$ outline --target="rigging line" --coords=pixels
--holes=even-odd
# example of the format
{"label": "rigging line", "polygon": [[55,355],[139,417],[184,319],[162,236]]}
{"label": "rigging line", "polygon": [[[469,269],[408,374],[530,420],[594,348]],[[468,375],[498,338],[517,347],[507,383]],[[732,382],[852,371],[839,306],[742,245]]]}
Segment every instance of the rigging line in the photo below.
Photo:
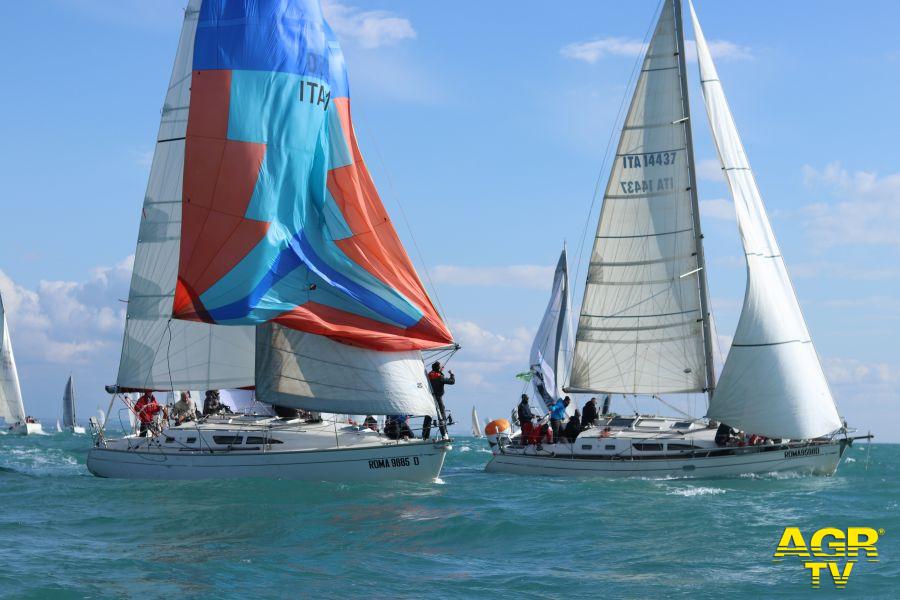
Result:
{"label": "rigging line", "polygon": [[440,315],[446,322],[446,313],[441,302],[437,289],[432,279],[427,265],[407,216],[404,206],[396,190],[391,176],[377,142],[374,134],[362,124],[367,122],[363,112],[357,106],[356,110],[360,118],[356,123],[365,134],[367,139],[371,142],[391,192],[394,202],[398,207],[405,226],[412,242],[426,279],[434,297]]}
{"label": "rigging line", "polygon": [[[588,214],[581,234],[574,281],[578,281],[588,229],[597,200],[602,179],[606,170],[609,154],[614,137],[624,128],[624,118],[623,112],[625,107],[626,100],[633,92],[632,86],[636,81],[636,74],[640,72],[638,68],[646,57],[639,55],[635,61],[619,106],[614,124],[609,136],[596,180]],[[649,26],[643,38],[642,45],[647,45],[657,19],[656,15],[661,12],[662,5],[665,0],[660,0]],[[623,123],[623,127],[615,127],[621,120]]]}

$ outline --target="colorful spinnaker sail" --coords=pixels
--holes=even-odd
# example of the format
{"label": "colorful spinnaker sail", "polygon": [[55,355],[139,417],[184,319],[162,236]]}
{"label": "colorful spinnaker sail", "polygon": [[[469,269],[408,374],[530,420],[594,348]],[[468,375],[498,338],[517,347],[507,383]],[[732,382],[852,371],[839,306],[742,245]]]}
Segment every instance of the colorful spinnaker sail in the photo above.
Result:
{"label": "colorful spinnaker sail", "polygon": [[341,48],[323,16],[319,0],[203,0],[194,43],[190,105],[185,145],[180,258],[173,310],[176,319],[226,325],[255,325],[270,322],[363,348],[386,351],[427,349],[452,344],[452,337],[431,302],[388,217],[361,156],[352,126],[347,74]]}

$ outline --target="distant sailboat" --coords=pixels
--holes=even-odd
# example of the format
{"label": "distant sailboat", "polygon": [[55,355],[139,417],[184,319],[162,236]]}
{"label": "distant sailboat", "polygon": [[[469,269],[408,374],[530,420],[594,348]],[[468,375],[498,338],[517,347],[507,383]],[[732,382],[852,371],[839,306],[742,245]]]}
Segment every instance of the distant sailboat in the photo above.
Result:
{"label": "distant sailboat", "polygon": [[482,438],[483,436],[475,405],[474,407],[473,405],[471,417],[472,421],[472,436],[476,438]]}
{"label": "distant sailboat", "polygon": [[85,427],[77,425],[76,418],[76,407],[74,381],[70,374],[64,391],[63,402],[63,412],[62,425],[65,430],[77,434],[85,434]]}
{"label": "distant sailboat", "polygon": [[0,338],[0,418],[4,418],[10,433],[26,435],[30,434],[43,433],[41,424],[31,417],[26,415],[15,361],[2,296],[0,296],[0,326],[2,330]]}
{"label": "distant sailboat", "polygon": [[513,438],[496,446],[487,471],[529,474],[624,476],[713,476],[780,471],[831,475],[847,445],[864,436],[851,437],[839,416],[808,331],[696,15],[692,12],[703,94],[719,158],[732,193],[747,263],[747,290],[737,332],[717,386],[713,360],[713,342],[693,152],[681,0],[664,0],[655,32],[646,51],[607,186],[587,275],[567,392],[660,397],[665,394],[705,394],[708,399],[707,419],[637,415],[603,415],[573,443],[557,441],[540,449]]}
{"label": "distant sailboat", "polygon": [[282,418],[253,414],[214,416],[176,426],[163,423],[159,436],[108,439],[100,431],[86,461],[90,472],[103,477],[190,479],[213,477],[267,477],[309,480],[432,480],[440,474],[450,438],[396,440],[370,428],[316,418],[318,414],[438,416],[420,352],[428,350],[455,351],[452,336],[429,298],[383,206],[360,153],[352,124],[348,78],[340,45],[325,20],[318,0],[190,0],[167,94],[141,220],[117,382],[111,393],[254,388],[256,402],[307,411],[310,418]]}

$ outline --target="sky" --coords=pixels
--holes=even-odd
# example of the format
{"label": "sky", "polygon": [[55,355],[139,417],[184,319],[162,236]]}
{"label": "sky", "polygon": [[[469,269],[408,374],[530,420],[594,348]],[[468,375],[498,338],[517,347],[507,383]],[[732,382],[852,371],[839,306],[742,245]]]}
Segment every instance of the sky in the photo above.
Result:
{"label": "sky", "polygon": [[[444,399],[461,422],[475,404],[483,418],[507,416],[523,387],[514,375],[528,368],[528,351],[548,298],[553,268],[564,240],[569,248],[572,274],[583,278],[589,245],[580,253],[585,230],[590,244],[599,206],[592,204],[596,183],[607,179],[606,147],[617,138],[617,115],[658,0],[609,1],[565,0],[552,4],[535,0],[455,1],[328,0],[325,10],[347,54],[355,123],[363,152],[385,203],[423,279],[463,349],[450,362],[459,382]],[[137,230],[161,108],[182,22],[184,0],[38,0],[0,3],[3,137],[1,148],[0,282],[28,412],[48,420],[58,418],[66,376],[75,375],[82,419],[109,402],[102,386],[115,381]],[[900,442],[900,282],[900,164],[897,140],[900,129],[900,47],[895,30],[900,3],[867,1],[864,8],[835,0],[733,2],[698,0],[697,10],[808,323],[841,413],[852,425],[875,433],[879,441]],[[724,352],[737,322],[744,292],[745,269],[730,196],[721,175],[702,106],[695,62],[689,63],[696,159],[712,304]],[[584,281],[574,281],[576,305]]]}

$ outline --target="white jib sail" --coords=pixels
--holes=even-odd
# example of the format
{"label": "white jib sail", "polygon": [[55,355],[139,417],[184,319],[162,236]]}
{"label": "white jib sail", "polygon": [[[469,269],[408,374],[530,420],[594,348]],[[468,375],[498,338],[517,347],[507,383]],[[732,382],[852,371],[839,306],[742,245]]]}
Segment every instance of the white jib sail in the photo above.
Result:
{"label": "white jib sail", "polygon": [[421,353],[417,351],[382,352],[346,345],[321,336],[289,329],[273,323],[257,326],[256,366],[257,372],[256,399],[265,403],[323,412],[349,414],[374,414],[436,415],[437,409],[426,376]]}
{"label": "white jib sail", "polygon": [[673,1],[666,0],[648,48],[624,125],[606,191],[590,261],[576,339],[569,391],[597,393],[652,394],[704,391],[707,386],[700,290],[700,264],[693,220],[690,162],[686,128],[690,126],[682,98],[682,73],[678,55]]}
{"label": "white jib sail", "polygon": [[562,387],[567,379],[568,355],[572,337],[571,330],[566,250],[563,249],[555,270],[550,300],[534,340],[530,354],[530,367],[532,374],[532,381],[536,395],[548,409],[554,403],[563,396]]}
{"label": "white jib sail", "polygon": [[475,405],[472,409],[472,436],[478,438],[483,437]]}
{"label": "white jib sail", "polygon": [[842,424],[802,314],[762,200],[694,9],[691,4],[703,93],[709,119],[721,163],[731,190],[747,262],[747,283],[741,316],[718,386],[709,406],[708,417],[747,431],[779,438],[803,439],[827,434],[838,430]]}
{"label": "white jib sail", "polygon": [[247,387],[254,385],[254,327],[226,327],[171,319],[180,248],[183,170],[195,36],[201,0],[190,0],[185,12],[185,20],[166,97],[146,195],[144,201],[127,310],[127,320],[117,380],[119,388],[168,390],[175,389],[211,389]]}
{"label": "white jib sail", "polygon": [[8,423],[23,422],[26,416],[21,393],[20,385],[2,298],[0,296],[0,328],[2,328],[2,337],[0,337],[0,384],[0,416]]}
{"label": "white jib sail", "polygon": [[68,428],[76,426],[75,393],[73,377],[70,374],[65,387],[63,401],[63,412],[62,425]]}

